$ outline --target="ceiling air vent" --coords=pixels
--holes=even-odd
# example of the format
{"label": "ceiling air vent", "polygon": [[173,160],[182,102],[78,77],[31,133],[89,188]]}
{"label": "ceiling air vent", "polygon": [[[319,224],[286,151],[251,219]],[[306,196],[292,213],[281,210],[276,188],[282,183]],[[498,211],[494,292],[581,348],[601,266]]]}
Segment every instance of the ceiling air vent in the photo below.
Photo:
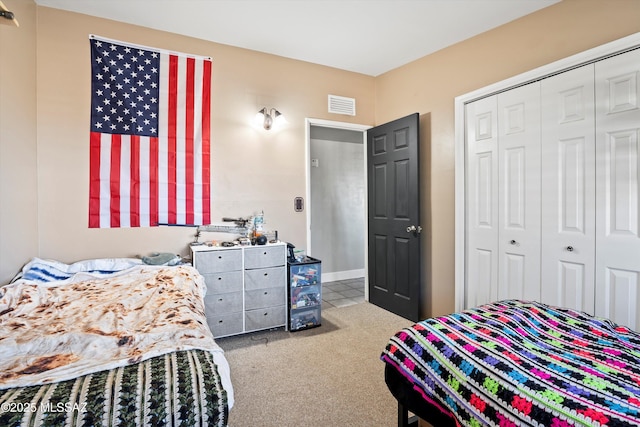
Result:
{"label": "ceiling air vent", "polygon": [[328,112],[330,113],[347,115],[354,116],[356,115],[355,98],[350,98],[333,95],[328,95]]}

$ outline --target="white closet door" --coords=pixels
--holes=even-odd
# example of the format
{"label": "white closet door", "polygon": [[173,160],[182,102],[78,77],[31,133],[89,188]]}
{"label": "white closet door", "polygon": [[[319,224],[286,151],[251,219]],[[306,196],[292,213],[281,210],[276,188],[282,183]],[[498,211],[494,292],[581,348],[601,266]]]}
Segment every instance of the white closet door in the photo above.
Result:
{"label": "white closet door", "polygon": [[596,219],[596,314],[607,318],[640,331],[640,316],[636,309],[640,304],[640,221],[639,210],[640,172],[639,168],[640,110],[640,49],[603,60],[595,64],[596,88],[596,160],[597,164],[596,191],[597,202]]}
{"label": "white closet door", "polygon": [[467,190],[466,201],[467,212],[466,221],[467,236],[466,249],[465,308],[471,307],[495,301],[497,296],[498,242],[498,159],[497,148],[498,140],[497,117],[497,96],[493,96],[466,105],[467,150],[466,155],[466,186]]}
{"label": "white closet door", "polygon": [[542,128],[542,211],[541,300],[545,303],[594,313],[595,209],[595,131],[594,100],[594,68],[591,64],[541,80]]}
{"label": "white closet door", "polygon": [[539,301],[540,297],[540,158],[541,154],[540,129],[540,83],[536,82],[502,93],[498,95],[498,119],[499,133],[498,137],[499,191],[499,219],[498,267],[499,271],[497,300],[513,298]]}

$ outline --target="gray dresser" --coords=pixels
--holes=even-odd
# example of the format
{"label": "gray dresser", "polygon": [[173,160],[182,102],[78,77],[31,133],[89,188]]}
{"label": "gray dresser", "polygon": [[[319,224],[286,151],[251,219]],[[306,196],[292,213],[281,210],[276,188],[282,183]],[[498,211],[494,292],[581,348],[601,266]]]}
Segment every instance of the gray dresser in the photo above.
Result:
{"label": "gray dresser", "polygon": [[208,291],[205,296],[205,312],[209,326],[216,338],[282,326],[286,327],[287,301],[286,244],[282,242],[260,246],[234,247],[191,246],[194,267],[204,276]]}

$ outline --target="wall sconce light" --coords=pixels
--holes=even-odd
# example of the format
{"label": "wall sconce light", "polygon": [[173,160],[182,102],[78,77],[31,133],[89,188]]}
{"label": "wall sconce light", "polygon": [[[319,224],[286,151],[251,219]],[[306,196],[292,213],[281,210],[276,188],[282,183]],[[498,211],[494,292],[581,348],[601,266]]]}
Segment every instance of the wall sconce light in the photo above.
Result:
{"label": "wall sconce light", "polygon": [[264,107],[257,113],[256,120],[261,123],[265,130],[270,130],[274,124],[277,124],[284,121],[284,116],[279,111],[274,108],[268,109]]}
{"label": "wall sconce light", "polygon": [[0,18],[4,18],[5,19],[0,19],[0,24],[4,24],[19,26],[19,24],[15,17],[14,13],[9,11],[4,4],[0,0]]}

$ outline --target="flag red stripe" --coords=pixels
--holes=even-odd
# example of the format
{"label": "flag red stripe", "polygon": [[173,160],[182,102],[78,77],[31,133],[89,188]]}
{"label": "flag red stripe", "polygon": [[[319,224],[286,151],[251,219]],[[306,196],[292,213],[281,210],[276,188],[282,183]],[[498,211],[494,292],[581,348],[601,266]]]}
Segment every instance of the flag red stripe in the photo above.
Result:
{"label": "flag red stripe", "polygon": [[177,148],[177,120],[178,62],[178,57],[172,54],[169,59],[168,96],[168,116],[167,118],[168,134],[168,221],[171,225],[177,223],[177,164],[176,154]]}
{"label": "flag red stripe", "polygon": [[115,133],[111,138],[111,146],[110,185],[110,196],[111,227],[120,227],[120,180],[121,146],[121,136]]}
{"label": "flag red stripe", "polygon": [[89,228],[100,228],[100,164],[101,146],[100,142],[101,134],[96,132],[90,132],[90,184],[89,207]]}
{"label": "flag red stripe", "polygon": [[140,199],[140,137],[136,135],[131,135],[130,151],[131,155],[130,166],[130,227],[140,227],[140,205],[139,207]]}
{"label": "flag red stripe", "polygon": [[150,138],[149,157],[149,220],[151,226],[156,226],[159,221],[159,207],[158,202],[159,196],[158,173],[158,164],[159,160],[158,145],[158,138]]}
{"label": "flag red stripe", "polygon": [[202,198],[203,224],[211,224],[210,211],[210,104],[211,82],[211,61],[205,60],[203,66],[202,115]]}
{"label": "flag red stripe", "polygon": [[186,65],[186,89],[185,128],[185,193],[186,215],[185,222],[188,224],[194,224],[194,143],[194,109],[195,101],[194,97],[195,71],[195,58],[187,58]]}

